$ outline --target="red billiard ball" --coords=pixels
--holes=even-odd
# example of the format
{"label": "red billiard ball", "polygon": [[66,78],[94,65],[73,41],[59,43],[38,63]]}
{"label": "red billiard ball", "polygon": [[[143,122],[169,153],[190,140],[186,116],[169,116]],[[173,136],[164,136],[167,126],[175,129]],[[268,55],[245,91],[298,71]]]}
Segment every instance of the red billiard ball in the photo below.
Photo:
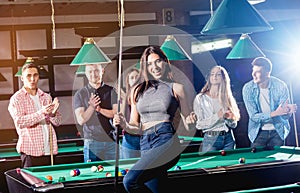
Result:
{"label": "red billiard ball", "polygon": [[70,176],[74,177],[75,175],[76,177],[76,171],[75,170],[71,170],[70,172]]}
{"label": "red billiard ball", "polygon": [[99,166],[97,167],[99,172],[102,172],[104,169],[105,168],[101,165],[97,165]]}
{"label": "red billiard ball", "polygon": [[77,176],[79,176],[81,172],[80,171],[79,169],[75,169],[76,175]]}
{"label": "red billiard ball", "polygon": [[75,176],[79,176],[80,174],[80,170],[79,169],[75,169],[70,171],[70,176],[74,177]]}
{"label": "red billiard ball", "polygon": [[111,177],[113,175],[109,172],[107,172],[106,175],[106,177]]}
{"label": "red billiard ball", "polygon": [[16,170],[17,174],[21,174],[21,168],[16,168]]}
{"label": "red billiard ball", "polygon": [[225,150],[221,150],[221,155],[224,156],[226,155],[226,151]]}

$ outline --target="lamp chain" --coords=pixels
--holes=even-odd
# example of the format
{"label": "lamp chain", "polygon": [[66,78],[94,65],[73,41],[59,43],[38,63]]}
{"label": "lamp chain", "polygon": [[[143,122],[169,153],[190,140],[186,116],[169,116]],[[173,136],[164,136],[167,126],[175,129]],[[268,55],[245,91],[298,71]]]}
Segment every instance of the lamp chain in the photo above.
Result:
{"label": "lamp chain", "polygon": [[[121,2],[120,1],[122,0],[118,0],[117,2],[118,8],[118,17],[119,27],[121,27],[121,23],[122,23],[122,27],[126,26],[125,25],[124,9],[124,8],[125,7],[121,6]],[[122,12],[121,10],[122,8]],[[122,20],[121,18],[122,16]],[[123,3],[122,4],[123,6]]]}
{"label": "lamp chain", "polygon": [[51,8],[52,12],[51,16],[52,26],[52,41],[53,49],[56,49],[56,40],[55,25],[54,14],[55,12],[54,7],[53,0],[51,0]]}

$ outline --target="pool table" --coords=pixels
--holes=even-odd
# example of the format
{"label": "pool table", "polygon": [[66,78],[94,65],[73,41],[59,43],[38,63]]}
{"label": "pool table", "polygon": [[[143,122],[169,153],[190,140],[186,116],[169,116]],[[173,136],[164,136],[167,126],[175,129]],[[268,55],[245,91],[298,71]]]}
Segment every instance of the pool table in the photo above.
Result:
{"label": "pool table", "polygon": [[[77,163],[81,163],[84,161],[83,156],[83,139],[79,138],[73,138],[75,139],[58,140],[58,155],[54,155],[54,164]],[[6,193],[8,191],[6,185],[5,179],[4,172],[8,170],[20,167],[21,163],[20,157],[19,153],[15,149],[16,144],[0,145],[0,192]],[[203,138],[199,137],[187,136],[179,136],[180,141],[181,145],[185,148],[184,152],[192,152],[199,151]],[[49,164],[50,166],[50,161]]]}
{"label": "pool table", "polygon": [[[54,164],[72,163],[77,162],[83,162],[83,143],[82,139],[69,139],[67,140],[59,140],[58,143],[58,154],[54,156]],[[4,172],[10,169],[16,168],[21,166],[21,162],[20,155],[16,150],[15,146],[17,145],[15,144],[1,144],[0,147],[0,192],[4,193],[8,192],[5,179]],[[49,165],[51,164],[49,160]]]}
{"label": "pool table", "polygon": [[[224,192],[267,187],[295,183],[300,179],[300,148],[296,147],[282,146],[283,147],[265,148],[259,147],[254,151],[250,148],[243,148],[232,150],[228,150],[225,155],[220,153],[222,151],[182,153],[179,161],[168,173],[169,184],[165,186],[167,192],[195,192],[196,189],[203,190],[210,193],[215,192]],[[62,164],[53,166],[33,167],[21,170],[38,179],[43,181],[43,186],[35,187],[30,184],[19,174],[14,170],[5,171],[6,178],[10,193],[19,192],[43,192],[47,191],[52,192],[74,192],[78,193],[85,192],[103,192],[107,193],[114,192],[125,192],[122,185],[122,180],[123,176],[119,176],[116,184],[114,175],[115,169],[115,164],[114,160],[107,161],[73,164]],[[119,160],[119,171],[129,169],[138,159]],[[89,169],[94,165],[100,165],[104,166],[104,172],[93,172]],[[79,176],[70,176],[70,171],[74,169],[79,169],[81,173]],[[51,182],[45,178],[48,174],[53,177],[53,181]],[[59,177],[65,177],[65,181],[58,182]],[[112,176],[107,178],[106,172],[110,172]],[[244,163],[240,163],[240,158],[244,158]]]}

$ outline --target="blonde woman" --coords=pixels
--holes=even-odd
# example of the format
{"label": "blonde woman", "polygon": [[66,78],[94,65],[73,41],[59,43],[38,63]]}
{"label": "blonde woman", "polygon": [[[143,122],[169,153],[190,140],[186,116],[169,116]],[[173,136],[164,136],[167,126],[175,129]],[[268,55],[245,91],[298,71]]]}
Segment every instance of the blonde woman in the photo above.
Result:
{"label": "blonde woman", "polygon": [[215,66],[211,69],[208,80],[198,95],[194,98],[194,111],[197,117],[196,128],[203,131],[204,137],[202,147],[202,151],[206,152],[207,151],[219,150],[234,149],[235,147],[235,140],[232,131],[232,129],[237,127],[237,123],[240,118],[240,113],[235,99],[234,99],[230,85],[230,79],[226,69],[220,66]]}

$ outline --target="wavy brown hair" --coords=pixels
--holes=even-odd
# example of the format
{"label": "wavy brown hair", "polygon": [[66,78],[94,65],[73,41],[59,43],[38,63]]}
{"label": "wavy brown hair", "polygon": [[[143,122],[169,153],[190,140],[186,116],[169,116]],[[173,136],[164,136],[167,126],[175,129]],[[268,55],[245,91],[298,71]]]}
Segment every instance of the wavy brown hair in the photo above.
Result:
{"label": "wavy brown hair", "polygon": [[163,81],[169,82],[173,81],[173,77],[171,69],[171,65],[167,57],[164,52],[163,52],[159,46],[148,46],[144,51],[141,57],[140,62],[140,81],[141,83],[135,88],[133,101],[137,102],[139,96],[143,94],[148,88],[156,86],[157,82],[148,71],[147,69],[148,57],[150,54],[157,54],[164,63],[165,65],[165,71],[161,79]]}

